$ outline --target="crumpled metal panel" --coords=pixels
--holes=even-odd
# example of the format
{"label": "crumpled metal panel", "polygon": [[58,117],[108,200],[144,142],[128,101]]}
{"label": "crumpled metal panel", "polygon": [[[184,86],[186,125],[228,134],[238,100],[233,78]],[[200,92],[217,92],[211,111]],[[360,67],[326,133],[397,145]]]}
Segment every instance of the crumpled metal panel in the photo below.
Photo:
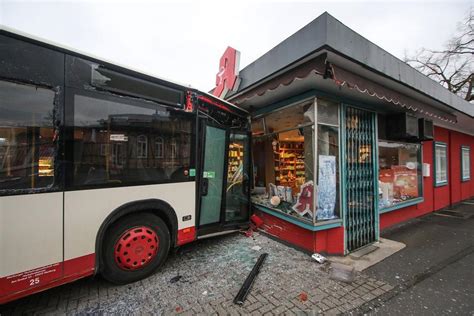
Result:
{"label": "crumpled metal panel", "polygon": [[185,97],[185,90],[146,80],[115,70],[98,63],[81,58],[67,55],[66,58],[66,86],[76,88],[88,90],[101,90],[106,92],[157,103],[164,105],[171,106],[180,109],[184,109]]}

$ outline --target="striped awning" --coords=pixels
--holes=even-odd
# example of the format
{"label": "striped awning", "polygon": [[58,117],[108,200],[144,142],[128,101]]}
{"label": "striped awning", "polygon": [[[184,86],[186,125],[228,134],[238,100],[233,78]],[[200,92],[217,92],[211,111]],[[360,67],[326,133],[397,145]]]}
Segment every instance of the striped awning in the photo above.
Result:
{"label": "striped awning", "polygon": [[279,75],[259,85],[237,97],[233,98],[231,102],[238,105],[264,95],[269,92],[274,91],[283,86],[290,86],[296,81],[304,80],[311,76],[316,75],[327,80],[332,80],[334,84],[340,87],[344,87],[396,105],[405,110],[418,113],[422,116],[433,119],[437,119],[446,122],[453,123],[457,122],[456,116],[450,112],[441,110],[421,102],[371,80],[363,77],[327,61],[325,53],[290,70]]}

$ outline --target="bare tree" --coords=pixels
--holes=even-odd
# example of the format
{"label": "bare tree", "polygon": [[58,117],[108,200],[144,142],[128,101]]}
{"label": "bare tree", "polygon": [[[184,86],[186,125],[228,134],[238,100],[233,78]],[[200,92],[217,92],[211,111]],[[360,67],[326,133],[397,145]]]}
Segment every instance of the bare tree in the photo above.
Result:
{"label": "bare tree", "polygon": [[405,56],[405,61],[415,68],[438,82],[452,92],[459,95],[469,102],[474,101],[473,89],[474,79],[474,10],[471,8],[465,19],[459,24],[455,35],[447,42],[442,50],[432,50],[423,48],[410,57]]}

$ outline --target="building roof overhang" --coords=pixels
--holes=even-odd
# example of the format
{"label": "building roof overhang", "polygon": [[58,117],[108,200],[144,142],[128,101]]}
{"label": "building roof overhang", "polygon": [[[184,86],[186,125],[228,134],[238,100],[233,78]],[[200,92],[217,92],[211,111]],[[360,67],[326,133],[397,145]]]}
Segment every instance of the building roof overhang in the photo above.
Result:
{"label": "building roof overhang", "polygon": [[[369,80],[409,98],[429,108],[431,113],[438,112],[442,118],[463,117],[462,123],[468,121],[474,117],[474,106],[460,97],[452,93],[434,81],[369,41],[346,26],[327,13],[324,13],[255,61],[240,71],[241,82],[237,91],[228,96],[228,100],[245,108],[258,107],[275,100],[291,90],[292,95],[305,89],[316,89],[331,92],[336,92],[340,95],[371,103],[377,103],[381,106],[385,103],[383,99],[377,100],[350,91],[321,77],[317,78],[298,78],[289,85],[279,85],[278,91],[269,91],[252,95],[252,91],[312,59],[325,55],[326,61],[365,79]],[[441,121],[452,121],[452,119],[446,120],[441,118]],[[407,109],[413,106],[405,104]]]}

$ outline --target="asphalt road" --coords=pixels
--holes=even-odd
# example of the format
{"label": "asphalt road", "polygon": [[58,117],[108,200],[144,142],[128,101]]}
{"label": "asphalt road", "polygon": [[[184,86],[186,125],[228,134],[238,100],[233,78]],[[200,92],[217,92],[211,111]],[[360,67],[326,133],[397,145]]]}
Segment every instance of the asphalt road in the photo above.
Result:
{"label": "asphalt road", "polygon": [[412,221],[384,232],[382,237],[406,243],[407,247],[401,251],[365,271],[368,275],[393,285],[394,289],[382,298],[365,305],[360,313],[372,313],[378,315],[442,315],[447,314],[474,315],[474,205],[462,204],[455,208],[470,217],[466,219],[449,217],[432,214]]}

